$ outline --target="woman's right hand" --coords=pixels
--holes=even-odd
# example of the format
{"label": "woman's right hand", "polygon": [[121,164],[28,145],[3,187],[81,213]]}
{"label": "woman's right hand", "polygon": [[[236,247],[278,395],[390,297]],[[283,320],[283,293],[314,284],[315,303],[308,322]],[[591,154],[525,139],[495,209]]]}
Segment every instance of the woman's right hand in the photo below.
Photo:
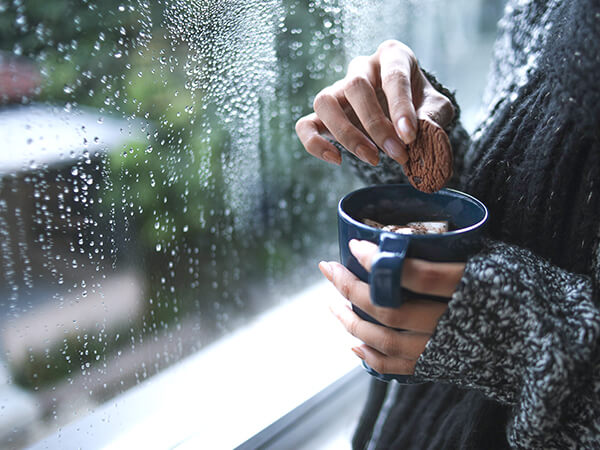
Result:
{"label": "woman's right hand", "polygon": [[314,101],[314,113],[302,117],[296,124],[296,131],[304,147],[310,154],[331,163],[341,164],[341,152],[325,137],[334,139],[360,159],[372,165],[377,165],[379,161],[379,148],[402,165],[408,160],[407,146],[415,140],[418,127],[417,118],[428,118],[443,129],[449,125],[455,114],[453,106],[448,98],[436,90],[422,72],[411,49],[399,41],[389,40],[381,44],[372,56],[359,56],[350,62],[346,77],[319,92]]}

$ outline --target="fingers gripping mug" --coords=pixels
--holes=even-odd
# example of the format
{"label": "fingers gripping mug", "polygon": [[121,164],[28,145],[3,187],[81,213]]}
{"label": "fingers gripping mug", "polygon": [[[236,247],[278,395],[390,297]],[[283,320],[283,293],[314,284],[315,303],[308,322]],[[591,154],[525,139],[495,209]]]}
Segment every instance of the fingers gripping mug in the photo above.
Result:
{"label": "fingers gripping mug", "polygon": [[[478,200],[467,194],[449,189],[443,189],[432,194],[420,192],[407,184],[369,186],[352,192],[341,199],[338,206],[338,232],[341,263],[362,280],[369,283],[371,300],[375,305],[385,307],[398,307],[408,298],[426,298],[448,302],[447,298],[417,295],[401,287],[402,265],[407,257],[439,262],[463,262],[480,247],[485,223],[488,217],[487,208]],[[405,224],[417,221],[448,221],[449,231],[439,234],[400,234],[382,230],[365,224],[365,218],[384,224]],[[379,244],[379,252],[373,262],[370,274],[365,270],[350,252],[348,244],[351,239],[367,240]],[[370,374],[384,381],[395,380],[408,384],[416,382],[413,376],[380,374],[362,362]],[[357,307],[352,307],[361,318],[375,323],[379,323]]]}

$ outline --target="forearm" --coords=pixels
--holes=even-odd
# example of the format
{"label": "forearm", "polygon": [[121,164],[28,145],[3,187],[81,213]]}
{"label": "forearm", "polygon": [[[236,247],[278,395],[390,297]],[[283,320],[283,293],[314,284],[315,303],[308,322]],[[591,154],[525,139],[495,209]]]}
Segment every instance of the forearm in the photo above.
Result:
{"label": "forearm", "polygon": [[468,262],[462,280],[436,330],[416,366],[415,375],[426,380],[446,382],[481,391],[488,397],[515,407],[510,434],[511,442],[518,447],[560,448],[572,441],[585,445],[586,439],[596,438],[600,430],[598,407],[600,384],[600,368],[597,342],[600,335],[600,314],[592,282],[589,278],[564,271],[519,248],[498,243],[489,243],[482,252]]}

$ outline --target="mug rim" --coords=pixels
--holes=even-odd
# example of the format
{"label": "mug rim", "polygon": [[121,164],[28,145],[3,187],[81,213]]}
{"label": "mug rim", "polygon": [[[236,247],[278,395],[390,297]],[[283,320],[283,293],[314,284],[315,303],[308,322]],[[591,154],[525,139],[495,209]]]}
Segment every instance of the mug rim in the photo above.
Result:
{"label": "mug rim", "polygon": [[[436,195],[438,194],[445,195],[449,194],[454,197],[461,198],[465,198],[473,202],[483,210],[483,215],[482,219],[472,225],[455,230],[437,234],[417,234],[405,235],[413,239],[438,239],[443,236],[454,236],[466,233],[482,226],[487,221],[489,214],[487,207],[479,200],[473,196],[458,190],[450,188],[444,188],[428,195]],[[351,196],[357,195],[364,191],[380,188],[396,188],[409,189],[420,192],[408,184],[376,184],[357,189],[343,196],[338,203],[338,213],[342,219],[353,225],[366,230],[374,230],[378,232],[394,233],[384,231],[380,229],[367,225],[351,217],[342,207],[344,202],[348,200]]]}

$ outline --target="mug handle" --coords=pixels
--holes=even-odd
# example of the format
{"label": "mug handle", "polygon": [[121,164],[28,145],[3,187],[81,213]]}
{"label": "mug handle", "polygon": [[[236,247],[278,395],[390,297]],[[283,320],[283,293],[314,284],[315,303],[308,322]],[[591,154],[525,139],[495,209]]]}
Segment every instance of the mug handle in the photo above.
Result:
{"label": "mug handle", "polygon": [[401,306],[403,302],[401,284],[402,267],[405,259],[409,243],[409,238],[405,235],[394,233],[383,233],[380,235],[379,252],[374,258],[369,276],[369,280],[371,300],[375,305],[385,307],[397,307]]}

